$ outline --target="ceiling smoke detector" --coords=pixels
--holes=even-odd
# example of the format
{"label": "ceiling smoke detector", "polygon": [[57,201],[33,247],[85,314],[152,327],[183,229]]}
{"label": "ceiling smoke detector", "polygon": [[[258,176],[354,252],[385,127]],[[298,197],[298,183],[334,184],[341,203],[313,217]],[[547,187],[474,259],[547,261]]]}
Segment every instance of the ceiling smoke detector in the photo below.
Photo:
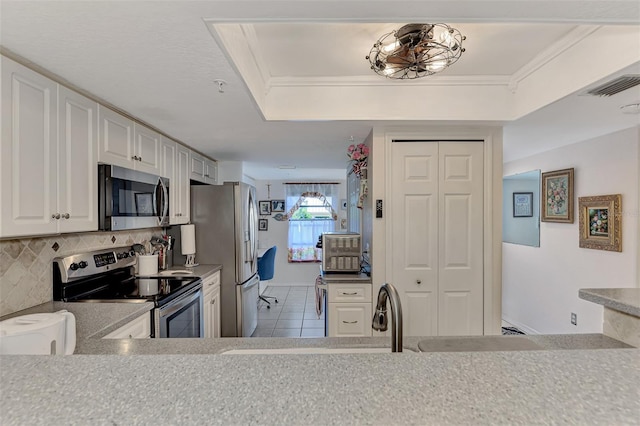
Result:
{"label": "ceiling smoke detector", "polygon": [[640,114],[640,103],[634,103],[630,104],[624,105],[620,107],[621,112],[625,114]]}

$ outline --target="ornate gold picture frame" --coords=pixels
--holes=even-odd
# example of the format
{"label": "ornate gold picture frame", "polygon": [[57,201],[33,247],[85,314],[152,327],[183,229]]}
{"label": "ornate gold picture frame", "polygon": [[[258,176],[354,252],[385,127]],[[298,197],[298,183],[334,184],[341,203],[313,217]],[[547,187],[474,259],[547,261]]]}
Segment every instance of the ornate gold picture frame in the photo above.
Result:
{"label": "ornate gold picture frame", "polygon": [[608,195],[583,197],[579,197],[579,229],[580,235],[579,242],[579,246],[583,248],[597,249],[601,250],[622,252],[622,244],[621,237],[622,233],[621,212],[621,194]]}
{"label": "ornate gold picture frame", "polygon": [[542,173],[542,177],[541,208],[540,212],[541,216],[541,221],[548,222],[574,223],[574,194],[573,190],[574,184],[574,169],[570,168],[551,172]]}

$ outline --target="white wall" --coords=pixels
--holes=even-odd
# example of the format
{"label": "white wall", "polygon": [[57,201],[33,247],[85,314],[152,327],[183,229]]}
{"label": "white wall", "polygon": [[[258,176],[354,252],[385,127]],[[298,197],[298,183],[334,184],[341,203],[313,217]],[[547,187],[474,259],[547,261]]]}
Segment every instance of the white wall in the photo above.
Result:
{"label": "white wall", "polygon": [[[273,214],[269,216],[258,216],[268,219],[268,231],[258,231],[258,245],[261,253],[271,246],[277,245],[274,278],[267,283],[271,285],[313,285],[320,270],[320,263],[289,263],[287,254],[288,234],[288,221],[275,221]],[[268,181],[256,180],[257,201],[269,199],[269,194],[271,199],[285,199],[285,188],[284,181],[278,180]],[[346,199],[346,180],[341,180],[339,187],[340,199]],[[343,218],[346,220],[346,210],[337,209],[338,218],[337,231]],[[267,185],[271,185],[269,191]]]}
{"label": "white wall", "polygon": [[[638,285],[637,266],[638,257],[639,171],[640,128],[634,128],[564,147],[505,164],[504,176],[540,168],[544,172],[574,167],[575,219],[574,224],[541,222],[539,248],[503,243],[503,319],[531,333],[553,334],[566,333],[602,333],[603,307],[578,298],[579,288],[592,288],[634,287]],[[623,249],[622,253],[579,248],[578,197],[613,194],[622,193],[622,243]],[[570,323],[571,311],[577,314],[577,327]]]}

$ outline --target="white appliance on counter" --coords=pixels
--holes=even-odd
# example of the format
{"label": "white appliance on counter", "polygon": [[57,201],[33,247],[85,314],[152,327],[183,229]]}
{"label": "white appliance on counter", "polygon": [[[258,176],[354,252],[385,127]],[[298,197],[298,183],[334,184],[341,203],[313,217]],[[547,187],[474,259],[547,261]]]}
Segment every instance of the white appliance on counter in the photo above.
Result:
{"label": "white appliance on counter", "polygon": [[64,310],[53,313],[44,313],[32,314],[14,317],[0,322],[0,355],[69,355],[74,353],[76,342],[76,325],[75,316],[71,313]]}

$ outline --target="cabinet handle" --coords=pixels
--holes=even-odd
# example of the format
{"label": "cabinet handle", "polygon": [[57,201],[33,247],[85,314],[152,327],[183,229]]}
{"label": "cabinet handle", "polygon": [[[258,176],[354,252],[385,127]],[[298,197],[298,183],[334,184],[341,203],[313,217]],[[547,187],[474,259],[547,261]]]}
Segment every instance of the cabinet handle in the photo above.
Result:
{"label": "cabinet handle", "polygon": [[66,213],[62,215],[63,220],[64,219],[68,219],[70,218],[70,214],[68,213]]}
{"label": "cabinet handle", "polygon": [[58,213],[54,213],[56,214],[52,214],[51,218],[52,216],[52,218],[57,220],[60,219],[61,215]]}
{"label": "cabinet handle", "polygon": [[343,321],[345,320],[341,321],[346,324],[355,324],[359,322],[357,321]]}
{"label": "cabinet handle", "polygon": [[131,156],[132,160],[137,160],[137,156],[132,156],[132,158]]}
{"label": "cabinet handle", "polygon": [[207,174],[206,174],[203,176],[208,178],[211,177]]}
{"label": "cabinet handle", "polygon": [[416,282],[416,284],[420,285],[422,282],[420,279],[417,279]]}
{"label": "cabinet handle", "polygon": [[356,295],[359,293],[355,292],[347,293],[345,292],[341,292],[342,295]]}
{"label": "cabinet handle", "polygon": [[140,161],[142,161],[142,157],[138,157],[138,161],[142,162]]}

